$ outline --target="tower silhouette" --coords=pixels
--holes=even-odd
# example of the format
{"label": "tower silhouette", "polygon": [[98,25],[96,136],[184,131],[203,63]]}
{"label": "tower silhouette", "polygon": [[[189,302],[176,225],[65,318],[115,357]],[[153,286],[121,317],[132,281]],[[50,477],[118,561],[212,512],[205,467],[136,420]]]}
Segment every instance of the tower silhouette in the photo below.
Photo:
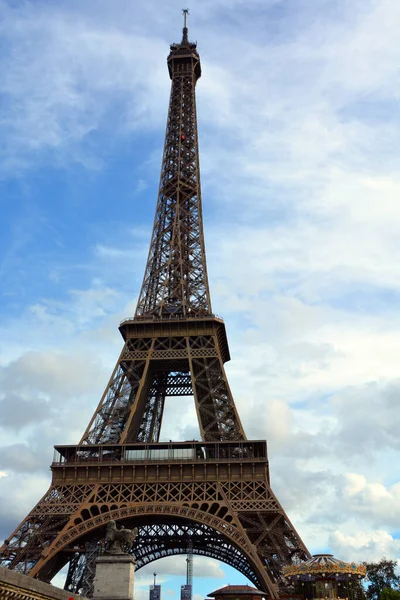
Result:
{"label": "tower silhouette", "polygon": [[[157,206],[147,263],[135,315],[119,324],[124,346],[102,398],[79,444],[75,446],[55,446],[51,487],[0,549],[1,565],[49,581],[64,565],[69,564],[66,589],[91,596],[94,559],[109,519],[125,522],[124,527],[140,527],[133,550],[138,569],[156,559],[173,554],[186,554],[189,544],[193,552],[221,560],[236,568],[273,599],[287,590],[281,571],[283,566],[309,557],[309,553],[272,491],[270,485],[266,441],[247,440],[227,380],[224,365],[230,358],[224,322],[212,312],[203,233],[195,88],[202,71],[196,44],[189,41],[185,12],[182,42],[171,45],[167,63],[172,82]],[[193,395],[202,441],[159,442],[165,397]]]}

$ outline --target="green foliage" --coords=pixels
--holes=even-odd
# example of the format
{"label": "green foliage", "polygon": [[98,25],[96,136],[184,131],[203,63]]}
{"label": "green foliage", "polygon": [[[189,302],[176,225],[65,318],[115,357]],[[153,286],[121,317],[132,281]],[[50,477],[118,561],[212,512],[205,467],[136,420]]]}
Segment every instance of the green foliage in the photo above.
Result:
{"label": "green foliage", "polygon": [[367,570],[367,585],[366,596],[368,600],[400,600],[400,578],[396,573],[396,569],[397,565],[396,561],[388,560],[384,558],[376,563],[364,563]]}
{"label": "green foliage", "polygon": [[380,595],[380,599],[378,600],[400,600],[400,590],[396,590],[391,588],[385,587],[382,591]]}

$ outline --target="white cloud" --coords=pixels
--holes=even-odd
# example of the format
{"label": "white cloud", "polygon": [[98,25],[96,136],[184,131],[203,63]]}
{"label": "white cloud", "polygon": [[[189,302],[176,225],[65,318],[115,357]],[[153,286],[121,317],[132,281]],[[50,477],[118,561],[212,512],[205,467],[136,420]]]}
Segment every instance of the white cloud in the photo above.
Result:
{"label": "white cloud", "polygon": [[[142,587],[153,583],[153,573],[157,572],[157,582],[161,583],[165,581],[167,576],[176,575],[184,578],[186,575],[186,555],[178,555],[176,556],[169,556],[153,562],[139,570],[137,575],[137,579]],[[220,579],[225,577],[225,573],[222,566],[216,560],[202,556],[195,555],[194,560],[195,577]]]}
{"label": "white cloud", "polygon": [[340,531],[335,531],[330,537],[329,542],[336,555],[341,557],[343,560],[366,561],[366,562],[377,561],[384,557],[396,560],[399,554],[400,548],[400,540],[394,538],[386,531],[380,529],[375,531],[361,531],[354,534],[347,535]]}
{"label": "white cloud", "polygon": [[[29,4],[11,7],[2,2],[2,30],[8,64],[2,79],[1,92],[7,100],[3,113],[2,132],[7,142],[3,150],[3,169],[7,174],[37,162],[43,152],[56,151],[46,155],[46,160],[61,162],[77,161],[89,168],[98,168],[102,163],[101,157],[90,151],[92,144],[90,138],[99,127],[107,127],[107,120],[118,95],[124,105],[125,122],[133,127],[161,119],[161,101],[167,97],[167,88],[159,82],[164,48],[158,40],[152,40],[138,32],[127,33],[105,23],[97,24],[91,19],[62,8],[51,10]],[[18,111],[14,110],[18,101]],[[136,60],[140,53],[141,61]]]}
{"label": "white cloud", "polygon": [[[21,512],[25,516],[30,512],[37,502],[47,489],[49,485],[49,477],[47,473],[46,475],[32,473],[21,476],[15,476],[10,473],[8,477],[2,479],[2,519],[8,521],[14,519],[14,526],[16,526],[21,518]],[[10,531],[4,533],[9,535],[12,531]]]}
{"label": "white cloud", "polygon": [[400,521],[400,480],[387,488],[381,481],[368,482],[364,476],[356,473],[349,473],[345,475],[346,485],[343,491],[345,495],[344,505],[352,514],[357,515],[365,521],[374,524],[378,526],[383,524],[391,528],[395,531]]}

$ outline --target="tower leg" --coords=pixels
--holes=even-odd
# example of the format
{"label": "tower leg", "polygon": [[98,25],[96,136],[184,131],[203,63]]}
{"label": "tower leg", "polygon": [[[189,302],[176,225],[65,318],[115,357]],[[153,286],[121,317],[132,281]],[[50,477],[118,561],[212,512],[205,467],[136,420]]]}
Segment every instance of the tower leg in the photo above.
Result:
{"label": "tower leg", "polygon": [[[268,463],[265,442],[243,440],[228,442],[195,442],[113,445],[113,453],[104,445],[59,447],[60,463],[53,464],[53,484],[50,491],[29,515],[29,524],[36,526],[36,534],[24,539],[25,521],[3,553],[14,569],[21,570],[27,567],[29,574],[48,581],[77,553],[84,551],[88,543],[103,539],[108,520],[123,521],[125,528],[139,527],[139,535],[133,549],[139,568],[158,558],[178,553],[186,554],[189,537],[193,544],[193,552],[223,560],[246,575],[257,586],[274,599],[285,589],[281,575],[282,566],[309,557],[307,550],[270,488],[268,474]],[[79,580],[79,573],[74,575],[74,582]],[[69,460],[61,459],[64,453]],[[38,539],[48,542],[39,544]]]}

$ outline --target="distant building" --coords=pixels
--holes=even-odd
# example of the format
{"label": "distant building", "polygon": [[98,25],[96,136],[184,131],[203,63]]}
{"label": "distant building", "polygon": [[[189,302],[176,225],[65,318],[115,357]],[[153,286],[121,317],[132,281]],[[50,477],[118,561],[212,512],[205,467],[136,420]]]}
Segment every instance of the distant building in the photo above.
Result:
{"label": "distant building", "polygon": [[208,595],[209,598],[213,598],[215,600],[262,600],[267,597],[267,594],[253,587],[246,585],[228,585],[224,587],[216,590]]}
{"label": "distant building", "polygon": [[187,584],[185,585],[181,585],[181,592],[180,599],[183,600],[192,600],[192,585]]}
{"label": "distant building", "polygon": [[[211,597],[214,600],[264,600],[271,597],[267,593],[248,585],[228,585],[209,594],[205,600],[210,600]],[[303,596],[299,593],[294,593],[289,595],[284,594],[279,596],[280,600],[302,600]]]}
{"label": "distant building", "polygon": [[150,585],[149,590],[149,600],[161,600],[161,585]]}

